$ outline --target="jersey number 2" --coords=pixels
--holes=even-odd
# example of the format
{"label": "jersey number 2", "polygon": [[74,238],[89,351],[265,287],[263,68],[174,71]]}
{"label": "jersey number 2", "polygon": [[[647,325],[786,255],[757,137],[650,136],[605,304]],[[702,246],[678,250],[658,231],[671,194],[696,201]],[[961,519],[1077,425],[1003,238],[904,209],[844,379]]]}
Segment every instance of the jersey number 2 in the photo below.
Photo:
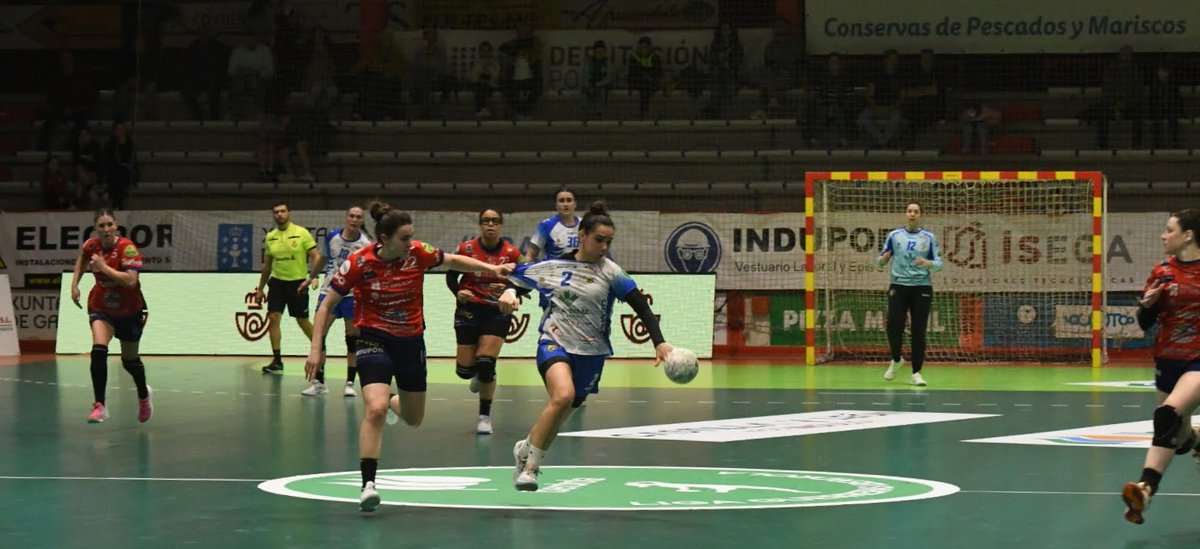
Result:
{"label": "jersey number 2", "polygon": [[563,278],[561,282],[560,286],[565,287],[569,286],[569,281],[572,277],[573,273],[574,272],[568,271],[563,273]]}

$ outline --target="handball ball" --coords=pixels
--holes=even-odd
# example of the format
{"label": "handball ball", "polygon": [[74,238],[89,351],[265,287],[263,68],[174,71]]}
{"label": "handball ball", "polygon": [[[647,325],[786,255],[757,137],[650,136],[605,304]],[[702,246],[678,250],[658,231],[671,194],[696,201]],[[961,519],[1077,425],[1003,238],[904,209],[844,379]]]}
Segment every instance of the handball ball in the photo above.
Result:
{"label": "handball ball", "polygon": [[684,384],[688,383],[694,379],[698,372],[698,363],[696,355],[692,351],[685,349],[676,347],[669,354],[666,359],[664,365],[664,370],[668,378],[673,382],[679,384]]}

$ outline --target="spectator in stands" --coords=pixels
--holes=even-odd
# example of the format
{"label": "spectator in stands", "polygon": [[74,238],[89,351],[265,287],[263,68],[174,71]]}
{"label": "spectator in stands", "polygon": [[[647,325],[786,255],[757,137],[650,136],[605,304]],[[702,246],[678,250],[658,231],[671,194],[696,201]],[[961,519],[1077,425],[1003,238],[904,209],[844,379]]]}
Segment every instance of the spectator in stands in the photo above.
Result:
{"label": "spectator in stands", "polygon": [[900,128],[904,121],[904,114],[902,110],[903,82],[899,73],[899,56],[897,50],[887,50],[884,55],[884,70],[867,85],[866,95],[867,104],[858,118],[858,123],[870,139],[868,147],[886,148],[895,145],[894,141]]}
{"label": "spectator in stands", "polygon": [[[165,25],[172,23],[181,26],[185,24],[181,11],[176,2],[165,0],[142,0],[138,2],[122,2],[122,45],[123,81],[117,90],[115,118],[120,120],[157,119],[157,92],[162,72]],[[145,97],[145,109],[137,110],[139,92]]]}
{"label": "spectator in stands", "polygon": [[543,46],[530,27],[524,26],[517,31],[517,38],[500,45],[499,50],[504,57],[505,75],[502,83],[507,101],[514,112],[515,117],[528,119],[541,96],[543,89]]}
{"label": "spectator in stands", "polygon": [[271,50],[263,37],[255,37],[236,46],[232,51],[229,59],[228,74],[231,80],[230,103],[231,110],[241,118],[249,118],[262,111],[275,69],[275,65]]}
{"label": "spectator in stands", "polygon": [[62,169],[58,156],[51,156],[47,159],[41,180],[43,208],[48,209],[68,209],[71,204],[67,179]]}
{"label": "spectator in stands", "polygon": [[[1183,100],[1180,92],[1179,85],[1173,77],[1170,64],[1161,60],[1156,67],[1154,76],[1150,81],[1146,112],[1150,123],[1153,148],[1157,149],[1161,148],[1176,149],[1180,147],[1179,132],[1179,119],[1184,116]],[[1166,125],[1167,140],[1163,140],[1163,124],[1164,120]]]}
{"label": "spectator in stands", "polygon": [[785,99],[788,91],[799,86],[804,55],[804,44],[790,33],[788,20],[778,18],[774,25],[773,39],[766,47],[764,55],[764,71],[760,85],[760,106],[750,118],[761,119],[779,109],[781,99]]}
{"label": "spectator in stands", "polygon": [[[210,27],[205,26],[200,29],[200,35],[187,47],[182,92],[192,117],[197,120],[220,119],[221,93],[227,81],[226,70],[229,64],[230,49],[219,41]],[[205,97],[208,109],[206,113],[199,99],[202,93]]]}
{"label": "spectator in stands", "polygon": [[296,14],[295,10],[286,5],[274,13],[274,34],[263,35],[275,60],[271,85],[277,92],[286,96],[292,92],[300,90],[307,83],[305,79],[313,43],[313,31],[305,27]]}
{"label": "spectator in stands", "polygon": [[479,118],[488,118],[493,113],[486,107],[492,95],[497,88],[501,72],[500,59],[495,55],[492,44],[486,40],[478,45],[475,58],[470,69],[470,77],[473,89],[475,105],[475,115]]}
{"label": "spectator in stands", "polygon": [[974,138],[978,135],[979,153],[985,155],[989,153],[990,128],[1000,122],[1002,116],[999,110],[992,107],[978,103],[972,103],[963,108],[959,117],[962,132],[961,143],[962,153],[966,154],[972,151]]}
{"label": "spectator in stands", "polygon": [[903,93],[904,99],[904,114],[909,121],[911,134],[914,136],[938,122],[946,120],[946,90],[936,70],[934,51],[930,49],[924,49],[920,53],[918,66],[908,79]]}
{"label": "spectator in stands", "polygon": [[50,81],[47,86],[45,119],[38,137],[37,146],[39,150],[49,150],[53,148],[53,138],[57,126],[62,123],[70,123],[72,128],[71,135],[75,135],[79,129],[86,126],[96,102],[98,94],[91,72],[78,66],[74,56],[71,52],[64,50],[59,55],[59,75]]}
{"label": "spectator in stands", "polygon": [[322,113],[328,113],[338,96],[338,89],[335,82],[335,68],[332,43],[326,31],[319,26],[313,29],[308,49],[307,64],[304,75],[303,89],[305,90],[305,106],[310,110]]}
{"label": "spectator in stands", "polygon": [[287,119],[287,114],[279,101],[273,101],[268,104],[263,116],[259,119],[258,138],[258,144],[255,154],[259,169],[259,182],[279,182],[279,172],[276,168],[276,162],[277,152],[282,146]]}
{"label": "spectator in stands", "polygon": [[663,62],[661,56],[653,50],[652,42],[649,36],[642,36],[638,41],[634,51],[629,55],[628,74],[628,84],[630,93],[637,93],[639,97],[639,116],[644,119],[647,115],[650,99],[662,84],[663,74]]}
{"label": "spectator in stands", "polygon": [[443,104],[448,101],[448,95],[451,88],[448,72],[449,66],[447,55],[443,47],[439,44],[437,30],[427,29],[422,32],[422,47],[415,54],[410,72],[410,78],[412,86],[412,96],[414,103],[419,106],[422,119],[430,116],[431,98],[435,92],[440,92]]}
{"label": "spectator in stands", "polygon": [[1097,149],[1109,149],[1110,127],[1111,122],[1127,120],[1132,122],[1132,148],[1141,147],[1144,90],[1142,78],[1138,68],[1133,59],[1133,48],[1127,45],[1120,49],[1115,63],[1106,68],[1103,78],[1101,106],[1097,117]]}
{"label": "spectator in stands", "polygon": [[396,42],[392,33],[386,30],[381,33],[377,44],[363,56],[353,68],[360,89],[354,108],[354,114],[361,119],[376,120],[394,118],[400,105],[399,97],[401,92],[402,82],[407,69],[407,59],[401,45]]}
{"label": "spectator in stands", "polygon": [[843,72],[841,57],[836,53],[830,53],[826,59],[826,71],[813,81],[810,96],[809,116],[810,146],[814,148],[829,147],[836,143],[839,148],[846,148],[849,144],[850,129],[849,124],[852,111],[853,87]]}
{"label": "spectator in stands", "polygon": [[75,188],[74,205],[83,208],[89,208],[93,206],[87,201],[97,186],[102,168],[102,150],[100,145],[93,137],[89,128],[86,125],[77,129],[75,137],[72,141],[72,163],[75,175]]}
{"label": "spectator in stands", "polygon": [[[285,116],[282,120],[281,132],[277,144],[278,163],[282,170],[279,180],[286,181],[315,182],[312,158],[324,153],[332,136],[333,127],[324,113],[303,109]],[[299,170],[293,165],[292,158],[293,153],[298,162]]]}
{"label": "spectator in stands", "polygon": [[104,147],[103,158],[103,181],[102,185],[108,195],[112,209],[126,209],[126,201],[130,188],[137,184],[138,172],[136,153],[134,142],[129,133],[128,127],[124,121],[113,121],[111,137]]}
{"label": "spectator in stands", "polygon": [[615,79],[615,69],[609,56],[607,44],[602,40],[597,40],[586,52],[583,62],[581,84],[581,97],[583,98],[585,111],[597,118],[603,118],[609,92]]}
{"label": "spectator in stands", "polygon": [[729,110],[740,86],[740,74],[744,55],[744,51],[740,42],[737,29],[731,22],[723,21],[718,23],[714,30],[714,35],[709,47],[708,55],[710,87],[712,95],[710,103],[702,115],[707,118],[729,118]]}

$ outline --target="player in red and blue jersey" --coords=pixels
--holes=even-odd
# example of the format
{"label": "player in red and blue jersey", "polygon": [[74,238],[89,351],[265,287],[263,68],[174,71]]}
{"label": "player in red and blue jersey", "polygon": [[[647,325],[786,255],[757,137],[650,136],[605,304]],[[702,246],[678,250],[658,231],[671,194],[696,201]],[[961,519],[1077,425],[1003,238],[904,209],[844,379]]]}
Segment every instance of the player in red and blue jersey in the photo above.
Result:
{"label": "player in red and blue jersey", "polygon": [[97,212],[94,218],[95,235],[85,242],[75,264],[71,287],[71,297],[76,306],[81,306],[79,284],[85,267],[92,271],[96,281],[87,299],[87,309],[93,342],[90,368],[95,402],[88,417],[88,423],[99,423],[108,419],[109,414],[105,401],[108,346],[114,336],[121,342],[121,355],[123,367],[134,379],[139,400],[138,421],[148,422],[153,412],[144,366],[139,354],[139,343],[147,316],[139,280],[139,273],[144,265],[141,253],[132,241],[118,234],[118,227],[113,211],[104,209]]}
{"label": "player in red and blue jersey", "polygon": [[1152,496],[1158,492],[1160,481],[1174,455],[1186,454],[1196,446],[1198,438],[1191,425],[1191,416],[1200,403],[1200,241],[1200,209],[1186,209],[1171,215],[1161,236],[1164,251],[1169,257],[1156,266],[1148,279],[1139,302],[1137,317],[1140,326],[1146,331],[1157,323],[1158,329],[1154,343],[1155,380],[1159,403],[1153,415],[1153,437],[1145,459],[1140,482],[1128,482],[1122,489],[1122,497],[1127,507],[1125,519],[1138,525],[1144,522],[1143,514]]}
{"label": "player in red and blue jersey", "polygon": [[[479,394],[479,414],[475,430],[479,434],[492,434],[491,408],[496,388],[496,368],[498,356],[512,321],[512,316],[499,310],[498,299],[507,286],[506,279],[486,273],[461,273],[451,270],[447,272],[447,285],[458,301],[454,319],[457,343],[456,373],[460,378],[471,380],[470,391]],[[520,263],[520,252],[513,244],[500,238],[504,215],[493,209],[487,209],[479,213],[480,236],[460,243],[456,253],[493,265]]]}
{"label": "player in red and blue jersey", "polygon": [[[310,353],[306,362],[306,375],[313,380],[325,361],[324,340],[333,317],[332,312],[346,295],[354,294],[355,302],[355,324],[360,330],[355,349],[359,379],[366,408],[359,434],[360,468],[362,474],[361,511],[374,511],[381,501],[375,485],[384,421],[393,422],[391,413],[415,428],[424,420],[426,394],[426,354],[424,341],[423,286],[425,271],[441,265],[463,272],[487,272],[496,276],[508,276],[512,271],[512,265],[493,265],[455,254],[445,254],[436,247],[413,239],[414,229],[412,217],[408,213],[390,209],[386,204],[375,202],[369,207],[375,226],[377,242],[350,254],[334,275],[327,296],[318,308]],[[399,394],[389,396],[389,388],[394,377]]]}

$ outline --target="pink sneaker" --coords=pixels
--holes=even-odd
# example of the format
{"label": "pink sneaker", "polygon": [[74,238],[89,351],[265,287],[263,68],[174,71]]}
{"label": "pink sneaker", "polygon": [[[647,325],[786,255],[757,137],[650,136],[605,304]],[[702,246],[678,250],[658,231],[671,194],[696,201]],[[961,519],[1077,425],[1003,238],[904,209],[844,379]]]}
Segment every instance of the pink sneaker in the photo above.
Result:
{"label": "pink sneaker", "polygon": [[95,402],[93,405],[92,411],[88,417],[88,423],[101,423],[108,419],[109,415],[108,411],[105,405],[99,402]]}
{"label": "pink sneaker", "polygon": [[151,400],[151,388],[147,385],[148,396],[144,399],[139,399],[138,417],[138,421],[143,423],[149,420],[153,411]]}

